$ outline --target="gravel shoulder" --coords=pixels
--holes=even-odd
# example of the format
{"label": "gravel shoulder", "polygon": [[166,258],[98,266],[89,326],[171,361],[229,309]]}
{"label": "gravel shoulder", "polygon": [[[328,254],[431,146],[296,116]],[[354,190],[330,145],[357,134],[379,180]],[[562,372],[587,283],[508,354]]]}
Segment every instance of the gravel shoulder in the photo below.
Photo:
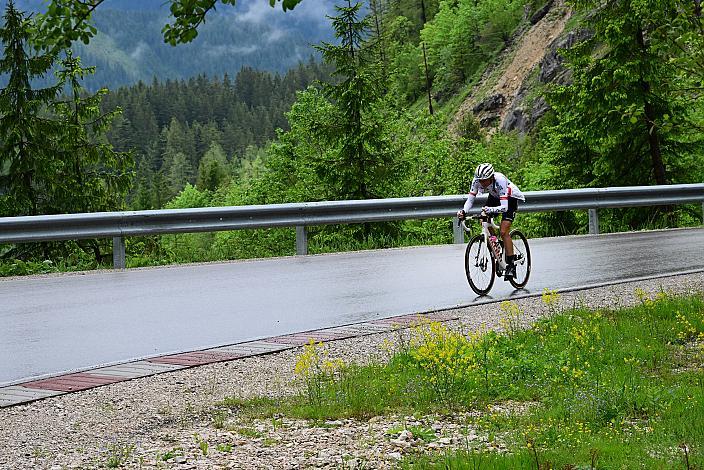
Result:
{"label": "gravel shoulder", "polygon": [[[294,419],[245,420],[235,415],[213,415],[214,404],[228,397],[245,398],[259,396],[279,397],[296,392],[294,366],[301,347],[278,353],[192,368],[111,385],[0,410],[0,469],[53,469],[102,468],[119,464],[124,468],[168,468],[191,469],[220,468],[393,468],[405,452],[436,452],[457,447],[482,446],[502,450],[500,438],[490,441],[468,423],[471,414],[447,416],[385,416],[362,422],[353,420],[332,421],[322,425]],[[704,286],[704,272],[615,285],[561,294],[560,302],[563,308],[582,305],[592,308],[608,308],[633,305],[637,302],[636,288],[652,294],[663,290],[674,293],[700,292]],[[388,344],[399,341],[405,332],[399,331],[326,343],[330,358],[340,358],[348,362],[384,360]],[[461,319],[445,323],[464,331],[499,327],[500,311],[497,303],[466,307],[454,311]],[[515,300],[524,313],[524,321],[531,322],[548,312],[540,297]],[[402,432],[404,425],[435,430],[437,439],[427,442]]]}

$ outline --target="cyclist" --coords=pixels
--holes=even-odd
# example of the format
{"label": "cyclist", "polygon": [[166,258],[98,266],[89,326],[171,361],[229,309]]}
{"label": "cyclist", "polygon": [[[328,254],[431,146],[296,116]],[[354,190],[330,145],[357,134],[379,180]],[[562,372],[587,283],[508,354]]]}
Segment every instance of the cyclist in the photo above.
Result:
{"label": "cyclist", "polygon": [[[487,205],[482,208],[482,212],[488,215],[502,214],[502,220],[500,226],[500,235],[504,243],[507,267],[504,276],[505,280],[515,277],[515,258],[512,241],[510,237],[510,228],[518,206],[518,201],[525,201],[525,198],[517,186],[512,183],[505,175],[499,172],[495,172],[493,166],[489,163],[482,163],[476,169],[474,178],[471,185],[469,194],[463,208],[456,215],[461,220],[465,219],[466,214],[471,208],[478,193],[488,193]],[[490,232],[495,233],[491,227]]]}

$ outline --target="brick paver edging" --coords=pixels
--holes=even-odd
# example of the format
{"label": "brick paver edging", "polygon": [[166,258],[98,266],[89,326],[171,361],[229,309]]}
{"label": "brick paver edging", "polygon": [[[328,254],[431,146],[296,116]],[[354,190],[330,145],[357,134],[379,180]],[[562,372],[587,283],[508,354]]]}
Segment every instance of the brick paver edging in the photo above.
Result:
{"label": "brick paver edging", "polygon": [[421,322],[432,321],[446,321],[458,319],[460,316],[444,312],[405,315],[344,326],[284,335],[209,349],[162,356],[74,373],[70,373],[44,379],[30,381],[0,388],[0,408],[32,402],[37,400],[148,376],[213,363],[240,359],[247,357],[268,354],[301,346],[312,340],[316,342],[325,342],[386,332],[408,327]]}

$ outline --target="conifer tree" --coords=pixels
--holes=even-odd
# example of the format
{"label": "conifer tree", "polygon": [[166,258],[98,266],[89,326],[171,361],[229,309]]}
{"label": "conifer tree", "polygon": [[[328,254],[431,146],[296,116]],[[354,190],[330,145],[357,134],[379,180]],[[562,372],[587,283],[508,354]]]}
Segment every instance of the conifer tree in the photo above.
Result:
{"label": "conifer tree", "polygon": [[94,68],[82,68],[80,59],[68,51],[65,58],[61,61],[62,68],[58,73],[60,84],[65,85],[68,92],[66,99],[53,102],[50,109],[58,121],[54,160],[55,178],[61,184],[47,186],[48,212],[57,213],[109,211],[123,206],[125,196],[130,186],[133,173],[133,157],[127,152],[119,152],[114,150],[111,144],[106,142],[104,136],[113,119],[120,111],[119,109],[101,114],[100,103],[108,89],[102,89],[92,95],[85,92],[81,85],[81,81],[86,75],[94,73]]}
{"label": "conifer tree", "polygon": [[177,152],[169,156],[170,160],[166,166],[168,178],[169,190],[169,197],[172,197],[179,193],[183,188],[193,180],[193,169],[190,161],[186,154],[182,152]]}
{"label": "conifer tree", "polygon": [[222,148],[217,142],[212,142],[209,149],[205,154],[201,160],[198,172],[197,187],[202,190],[208,190],[213,191],[226,182],[230,176],[228,161]]}
{"label": "conifer tree", "polygon": [[8,85],[0,91],[0,214],[4,216],[21,215],[36,215],[42,212],[45,199],[44,190],[56,183],[53,153],[57,142],[51,137],[57,134],[57,123],[46,117],[46,109],[58,93],[60,85],[39,89],[32,89],[31,81],[48,73],[55,59],[51,54],[33,54],[30,48],[31,24],[22,12],[16,9],[14,2],[10,0],[5,10],[4,25],[0,30],[0,35],[4,48],[4,54],[0,62],[0,73],[9,75]]}
{"label": "conifer tree", "polygon": [[339,44],[324,43],[317,47],[322,53],[325,61],[335,67],[333,74],[341,80],[335,84],[323,84],[325,93],[335,107],[337,117],[322,130],[336,150],[332,159],[327,157],[316,166],[320,177],[334,189],[333,199],[365,199],[383,196],[383,186],[384,176],[392,162],[383,131],[382,119],[378,107],[381,95],[380,82],[374,58],[379,57],[365,47],[364,40],[367,34],[369,25],[367,19],[360,18],[361,3],[353,5],[348,1],[348,7],[335,6],[340,15],[331,18]]}

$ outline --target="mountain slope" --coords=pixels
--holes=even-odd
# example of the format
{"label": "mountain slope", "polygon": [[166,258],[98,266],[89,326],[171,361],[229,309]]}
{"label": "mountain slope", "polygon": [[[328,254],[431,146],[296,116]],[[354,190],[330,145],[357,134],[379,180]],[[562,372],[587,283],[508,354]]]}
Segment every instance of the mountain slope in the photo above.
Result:
{"label": "mountain slope", "polygon": [[565,31],[565,26],[571,15],[571,11],[563,0],[559,0],[549,5],[543,17],[539,19],[528,29],[517,33],[513,46],[506,50],[497,61],[495,66],[487,70],[482,79],[460,106],[450,126],[452,132],[457,133],[458,125],[471,113],[483,126],[489,128],[491,132],[506,127],[507,121],[525,92],[530,76],[549,51],[551,44]]}
{"label": "mountain slope", "polygon": [[[208,15],[205,23],[199,29],[199,36],[190,43],[174,47],[163,43],[161,29],[170,21],[167,3],[154,1],[140,2],[133,0],[107,0],[96,11],[92,20],[99,32],[88,45],[78,43],[73,47],[85,66],[97,66],[96,75],[86,78],[84,85],[92,91],[104,85],[111,88],[143,81],[189,78],[201,74],[211,76],[234,75],[244,66],[266,71],[282,73],[318,54],[311,45],[333,40],[332,28],[325,14],[332,13],[331,5],[321,0],[308,0],[294,10],[285,13],[279,8],[271,8],[266,0],[252,0],[238,3],[234,8],[223,7]],[[45,5],[37,0],[19,0],[17,6],[27,12],[39,12]],[[4,8],[8,0],[1,0],[0,5]]]}

